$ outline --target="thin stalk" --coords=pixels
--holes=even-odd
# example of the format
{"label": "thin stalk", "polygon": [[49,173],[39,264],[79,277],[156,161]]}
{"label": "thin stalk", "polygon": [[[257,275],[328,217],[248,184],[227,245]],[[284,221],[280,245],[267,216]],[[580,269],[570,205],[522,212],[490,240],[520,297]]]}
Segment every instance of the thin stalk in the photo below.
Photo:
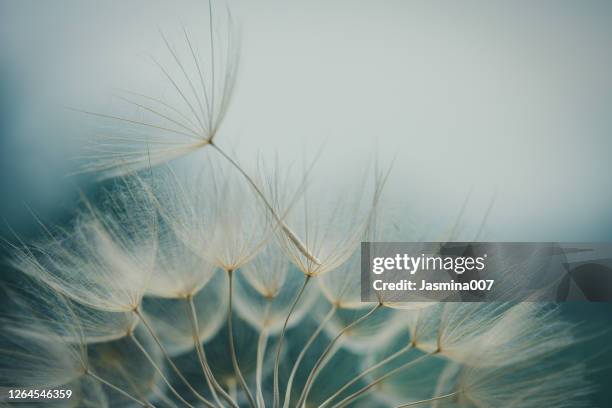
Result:
{"label": "thin stalk", "polygon": [[227,270],[229,282],[229,295],[228,310],[227,321],[231,359],[234,370],[239,382],[246,394],[251,408],[256,408],[256,404],[239,367],[234,342],[233,332],[232,313],[233,289],[233,270]]}
{"label": "thin stalk", "polygon": [[226,381],[229,395],[231,396],[233,400],[237,400],[238,398],[237,384],[235,380],[231,378]]}
{"label": "thin stalk", "polygon": [[304,282],[301,288],[295,298],[290,308],[283,325],[278,342],[275,358],[274,367],[274,387],[273,391],[274,397],[273,407],[278,408],[280,405],[279,375],[280,358],[283,342],[286,330],[289,320],[295,309],[300,299],[303,294],[306,287],[311,278],[311,275],[304,275],[305,277]]}
{"label": "thin stalk", "polygon": [[392,361],[412,349],[413,345],[412,342],[406,346],[391,355],[390,356],[371,366],[365,370],[348,382],[346,383],[326,400],[318,408],[323,408],[328,405],[343,392],[359,380],[367,375],[371,372]]}
{"label": "thin stalk", "polygon": [[190,408],[194,408],[194,406],[185,400],[171,384],[171,383],[165,375],[159,366],[150,355],[144,347],[140,342],[134,335],[133,333],[130,333],[129,337],[136,345],[143,354],[158,373],[162,379],[166,384],[169,388],[172,393],[183,403]]}
{"label": "thin stalk", "polygon": [[289,404],[291,396],[292,387],[294,379],[298,369],[301,362],[305,356],[308,350],[328,322],[337,310],[337,306],[333,305],[329,311],[320,323],[314,333],[310,337],[302,349],[295,362],[292,368],[289,379],[287,383],[284,401],[283,408],[289,408]]}
{"label": "thin stalk", "polygon": [[256,392],[257,404],[258,408],[265,408],[265,402],[263,396],[262,386],[263,368],[263,363],[268,337],[268,330],[265,326],[261,331],[259,336],[257,350],[256,375]]}
{"label": "thin stalk", "polygon": [[327,363],[326,359],[339,339],[348,331],[362,322],[366,320],[382,307],[381,303],[376,304],[370,311],[343,328],[330,342],[317,361],[311,371],[298,401],[296,407],[302,407],[305,403],[310,392],[312,386],[320,371]]}
{"label": "thin stalk", "polygon": [[133,313],[142,321],[145,327],[155,342],[162,352],[165,358],[170,366],[176,374],[181,380],[197,398],[209,408],[215,408],[215,405],[213,404],[197,392],[194,387],[190,384],[176,365],[170,356],[166,349],[148,321],[140,311],[139,309],[134,309]]}
{"label": "thin stalk", "polygon": [[315,255],[310,252],[306,246],[296,234],[291,229],[277,212],[254,180],[237,162],[221,149],[212,141],[208,143],[234,167],[239,171],[261,199],[268,210],[279,224],[284,233],[286,234],[289,239],[306,258],[317,265],[321,265],[321,262]]}
{"label": "thin stalk", "polygon": [[348,396],[332,407],[333,408],[340,408],[344,407],[365,393],[372,388],[386,379],[406,369],[415,364],[438,352],[436,350],[435,352],[423,355],[400,366],[386,373],[372,382],[353,393]]}
{"label": "thin stalk", "polygon": [[107,381],[90,371],[87,371],[86,374],[87,375],[117,392],[134,402],[146,408],[156,408],[152,403],[142,401],[133,396],[126,391],[115,385]]}
{"label": "thin stalk", "polygon": [[458,392],[453,392],[448,394],[430,398],[428,399],[416,401],[398,406],[394,408],[404,408],[421,404],[435,401],[447,398],[452,397],[458,394]]}
{"label": "thin stalk", "polygon": [[215,378],[213,373],[207,361],[205,352],[199,337],[199,328],[196,308],[193,299],[193,295],[186,298],[189,308],[189,314],[191,322],[194,343],[200,364],[202,369],[208,386],[214,399],[219,406],[223,407],[223,405],[219,399],[217,392],[218,391],[224,399],[234,408],[238,408],[236,401],[232,399],[218,383]]}
{"label": "thin stalk", "polygon": [[120,375],[128,384],[135,393],[137,397],[147,404],[150,404],[150,402],[141,390],[139,386],[133,381],[130,375],[124,367],[119,363],[115,363],[117,364],[112,364],[113,368],[118,371]]}
{"label": "thin stalk", "polygon": [[168,397],[167,397],[165,393],[156,386],[152,389],[152,390],[155,396],[166,405],[172,408],[179,408],[176,403],[175,403]]}

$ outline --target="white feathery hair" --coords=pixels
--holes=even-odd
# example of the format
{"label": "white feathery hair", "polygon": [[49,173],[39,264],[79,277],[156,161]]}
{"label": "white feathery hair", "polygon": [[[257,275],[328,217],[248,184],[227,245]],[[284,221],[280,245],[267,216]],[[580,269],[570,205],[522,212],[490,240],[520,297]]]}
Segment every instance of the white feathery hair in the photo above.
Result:
{"label": "white feathery hair", "polygon": [[[340,340],[340,344],[345,348],[357,353],[365,353],[372,350],[387,347],[397,333],[401,330],[402,326],[398,324],[398,317],[393,310],[383,308],[379,310],[367,319],[363,321],[359,324],[344,332],[343,336]],[[334,336],[341,330],[349,324],[359,318],[365,315],[365,311],[361,309],[344,310],[340,309],[329,321],[326,325],[324,329],[329,335]]]}
{"label": "white feathery hair", "polygon": [[114,192],[105,194],[108,201],[102,208],[94,208],[86,202],[86,209],[80,213],[73,227],[69,230],[49,231],[46,240],[32,245],[16,247],[14,256],[11,262],[14,267],[38,281],[77,302],[92,308],[110,312],[128,312],[137,308],[144,294],[152,272],[157,250],[157,231],[155,214],[131,214],[134,207],[133,202],[145,199],[135,185],[126,178]]}
{"label": "white feathery hair", "polygon": [[178,173],[169,167],[154,176],[151,187],[159,210],[164,221],[183,244],[213,265],[226,270],[236,270],[251,260],[261,251],[272,236],[276,225],[271,222],[268,212],[264,209],[250,187],[233,168],[215,160],[210,160],[205,162],[200,170],[194,175],[188,171]]}
{"label": "white feathery hair", "polygon": [[270,244],[260,254],[242,268],[241,272],[246,281],[263,297],[272,299],[278,295],[288,276],[290,265],[288,261],[274,244]]}
{"label": "white feathery hair", "polygon": [[[285,221],[301,239],[300,245],[296,245],[295,239],[284,233],[278,234],[280,245],[292,262],[307,276],[321,276],[339,267],[351,257],[370,225],[377,208],[387,175],[374,170],[369,176],[366,174],[357,188],[349,188],[344,191],[328,186],[319,194],[313,194],[309,186],[305,186],[296,199],[282,207],[286,212]],[[336,192],[329,195],[330,189]],[[369,195],[366,190],[371,190]]]}
{"label": "white feathery hair", "polygon": [[[87,372],[89,365],[87,349],[82,331],[77,319],[70,308],[65,308],[65,314],[55,316],[60,320],[49,326],[46,319],[38,320],[34,317],[24,321],[10,317],[1,317],[0,322],[0,384],[14,388],[53,388],[76,381]],[[16,307],[24,306],[21,304]]]}
{"label": "white feathery hair", "polygon": [[586,380],[586,368],[584,364],[573,362],[568,363],[567,359],[547,356],[500,367],[470,367],[451,365],[440,376],[434,398],[449,395],[445,398],[440,398],[432,402],[431,406],[435,408],[458,407],[474,407],[542,408],[540,407],[575,408],[591,406],[586,398],[594,389]]}
{"label": "white feathery hair", "polygon": [[[538,356],[562,350],[575,342],[574,335],[575,326],[559,317],[558,306],[533,302],[526,302],[516,304],[505,310],[496,318],[490,316],[489,312],[478,308],[473,308],[472,314],[483,315],[475,320],[485,319],[480,325],[487,327],[477,333],[476,322],[472,323],[472,336],[463,335],[459,333],[453,333],[454,330],[468,332],[470,328],[468,323],[462,324],[460,328],[454,329],[449,324],[448,329],[442,331],[440,344],[448,344],[443,347],[443,353],[459,362],[464,355],[466,364],[478,366],[498,366],[531,359]],[[478,359],[469,356],[478,350]],[[494,304],[486,304],[491,308],[495,311]]]}
{"label": "white feathery hair", "polygon": [[414,347],[426,352],[431,352],[436,350],[438,345],[432,346],[435,342],[438,329],[439,329],[438,318],[442,305],[438,303],[434,303],[432,307],[403,310],[399,311],[406,320],[410,337],[410,341]]}
{"label": "white feathery hair", "polygon": [[216,267],[197,254],[176,237],[175,233],[168,228],[159,227],[161,231],[158,251],[154,268],[146,293],[146,295],[165,298],[185,298],[189,296],[195,296],[213,277]]}
{"label": "white feathery hair", "polygon": [[26,387],[54,387],[69,383],[77,379],[83,375],[87,366],[87,357],[84,344],[70,342],[50,330],[45,329],[41,324],[34,327],[27,325],[17,325],[12,322],[1,322],[2,326],[0,357],[1,364],[0,373],[0,382],[5,386],[11,385],[15,388]]}
{"label": "white feathery hair", "polygon": [[121,312],[107,312],[94,309],[70,300],[48,287],[37,285],[33,283],[20,290],[7,289],[6,294],[11,303],[7,309],[6,318],[34,328],[40,325],[53,332],[65,341],[74,343],[83,342],[89,344],[114,340],[125,336],[132,332],[138,323],[138,319],[133,313]]}
{"label": "white feathery hair", "polygon": [[120,176],[166,162],[191,153],[213,143],[227,114],[234,91],[238,72],[240,51],[239,32],[228,7],[221,13],[216,13],[209,0],[209,17],[207,33],[201,33],[202,45],[184,27],[173,42],[162,32],[161,39],[167,51],[163,63],[159,58],[151,56],[153,66],[159,70],[160,78],[156,83],[168,87],[169,91],[158,90],[157,95],[147,90],[146,94],[135,92],[124,92],[116,97],[135,113],[114,113],[84,112],[104,121],[106,125],[97,137],[91,140],[81,158],[84,163],[80,170],[84,172],[96,172],[102,178]]}
{"label": "white feathery hair", "polygon": [[371,307],[372,302],[361,302],[361,262],[360,251],[356,250],[344,264],[329,273],[322,275],[317,279],[321,291],[329,303],[343,309],[361,309],[367,307]]}
{"label": "white feathery hair", "polygon": [[[192,350],[195,346],[194,342],[192,321],[188,312],[188,306],[184,299],[148,296],[143,299],[142,308],[144,313],[160,340],[171,355],[178,355]],[[227,294],[227,278],[218,270],[193,296],[192,301],[198,317],[198,339],[201,343],[205,343],[218,333],[226,320],[228,301]]]}
{"label": "white feathery hair", "polygon": [[476,366],[487,367],[511,364],[563,349],[573,343],[574,326],[560,319],[557,308],[548,304],[533,302],[511,304],[507,303],[447,303],[424,309],[411,317],[410,327],[416,346],[426,352],[439,354],[454,361]]}
{"label": "white feathery hair", "polygon": [[[265,330],[269,333],[276,334],[282,329],[283,324],[296,295],[303,285],[302,273],[293,267],[281,251],[274,245],[269,245],[265,250],[241,269],[241,273],[237,275],[235,291],[235,303],[236,310],[249,324],[260,330]],[[307,287],[287,324],[288,329],[293,327],[302,320],[310,310],[318,294],[315,287]]]}
{"label": "white feathery hair", "polygon": [[[346,262],[334,270],[317,278],[318,285],[324,297],[336,311],[324,327],[324,331],[333,337],[348,324],[365,313],[374,306],[376,302],[361,302],[361,263],[360,251],[356,250]],[[401,317],[390,309],[383,309],[377,311],[374,315],[345,333],[342,339],[342,345],[356,352],[362,352],[370,348],[384,347],[402,327],[399,321],[395,320]],[[325,318],[328,308],[318,308],[315,317],[320,321]]]}

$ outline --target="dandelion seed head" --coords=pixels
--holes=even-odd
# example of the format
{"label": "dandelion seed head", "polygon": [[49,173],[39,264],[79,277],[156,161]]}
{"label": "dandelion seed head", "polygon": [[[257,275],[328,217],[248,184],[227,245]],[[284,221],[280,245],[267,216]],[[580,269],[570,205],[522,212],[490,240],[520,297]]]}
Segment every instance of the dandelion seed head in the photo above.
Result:
{"label": "dandelion seed head", "polygon": [[[11,312],[0,318],[0,385],[18,388],[72,388],[76,395],[65,404],[80,407],[177,406],[175,397],[187,406],[213,406],[203,397],[217,399],[214,389],[232,406],[244,406],[251,401],[249,389],[254,383],[259,407],[273,400],[275,408],[281,407],[283,386],[287,388],[284,406],[337,406],[335,398],[349,398],[352,407],[371,407],[415,403],[438,407],[579,407],[592,390],[585,380],[585,365],[551,358],[576,342],[573,326],[563,321],[555,307],[540,303],[441,303],[422,300],[402,303],[379,296],[377,303],[361,302],[359,242],[364,241],[390,241],[383,216],[382,191],[389,173],[368,165],[356,186],[334,185],[328,172],[320,188],[310,180],[311,165],[297,181],[276,162],[273,170],[252,174],[218,144],[235,90],[239,61],[239,41],[231,12],[219,13],[209,1],[210,19],[205,36],[188,29],[160,33],[163,54],[149,57],[162,79],[144,93],[120,91],[112,112],[84,112],[100,121],[100,130],[84,151],[82,171],[97,173],[99,179],[119,178],[95,206],[86,201],[70,227],[45,230],[45,237],[30,245],[16,245],[11,264],[34,282],[25,295],[10,292]],[[529,253],[518,262],[508,258],[494,268],[500,299],[513,300],[517,283],[510,270],[529,277],[531,271],[545,270],[547,257]],[[204,150],[203,162],[182,167],[175,159]],[[549,291],[545,281],[561,276],[535,273],[533,282]],[[459,228],[457,224],[446,238],[452,242]],[[188,404],[181,398],[186,389],[190,392]],[[283,382],[291,372],[293,385]]]}
{"label": "dandelion seed head", "polygon": [[163,218],[181,242],[210,263],[225,270],[236,270],[254,258],[264,247],[273,234],[273,226],[261,205],[254,196],[248,185],[234,172],[226,167],[217,168],[207,162],[202,169],[195,177],[186,175],[182,178],[174,171],[163,172],[152,187]]}

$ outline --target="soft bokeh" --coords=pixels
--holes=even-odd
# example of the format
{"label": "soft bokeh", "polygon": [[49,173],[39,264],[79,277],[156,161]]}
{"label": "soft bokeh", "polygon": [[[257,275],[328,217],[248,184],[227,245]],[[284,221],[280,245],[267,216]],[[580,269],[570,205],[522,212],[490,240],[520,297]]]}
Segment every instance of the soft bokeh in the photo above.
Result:
{"label": "soft bokeh", "polygon": [[[492,198],[496,200],[488,221],[489,238],[500,240],[609,240],[612,176],[608,154],[612,150],[611,125],[607,108],[612,96],[612,79],[608,73],[612,60],[612,3],[598,1],[574,2],[543,1],[534,4],[479,1],[462,2],[440,1],[268,1],[261,2],[231,1],[244,35],[238,88],[222,138],[224,145],[233,146],[246,161],[257,150],[266,158],[276,153],[289,163],[306,150],[313,154],[324,146],[318,172],[339,172],[339,180],[353,173],[375,147],[382,163],[396,159],[389,189],[398,202],[407,202],[425,223],[442,224],[453,218],[471,189],[468,211],[474,220],[483,215]],[[3,207],[12,214],[22,212],[22,200],[35,207],[53,206],[72,181],[62,177],[74,169],[68,160],[79,152],[75,139],[87,132],[78,118],[63,111],[64,106],[101,112],[114,108],[108,96],[118,89],[157,91],[156,70],[145,55],[165,55],[159,30],[180,41],[182,23],[197,36],[205,27],[207,4],[202,1],[140,1],[120,2],[69,1],[51,2],[3,2],[0,8],[0,47],[3,57],[1,81],[2,99]],[[343,169],[336,168],[340,157]]]}

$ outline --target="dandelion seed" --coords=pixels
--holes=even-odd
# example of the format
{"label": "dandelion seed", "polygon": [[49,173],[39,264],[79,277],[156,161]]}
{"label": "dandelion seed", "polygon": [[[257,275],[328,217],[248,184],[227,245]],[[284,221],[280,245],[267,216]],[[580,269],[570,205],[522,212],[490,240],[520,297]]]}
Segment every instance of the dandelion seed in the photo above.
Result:
{"label": "dandelion seed", "polygon": [[[436,352],[454,361],[483,366],[496,366],[508,364],[558,350],[568,346],[573,342],[573,326],[559,319],[556,308],[545,304],[528,302],[516,304],[494,303],[447,303],[441,306],[426,309],[417,324],[419,332],[416,346],[426,352]],[[475,350],[478,350],[478,359],[473,359]]]}
{"label": "dandelion seed", "polygon": [[104,342],[118,339],[124,337],[134,330],[138,321],[132,313],[117,312],[117,313],[100,311],[74,302],[58,294],[50,288],[26,280],[19,289],[6,289],[5,297],[11,300],[11,304],[7,308],[6,319],[17,321],[32,327],[42,324],[66,341],[76,343],[83,341],[88,344]]}
{"label": "dandelion seed", "polygon": [[214,265],[227,271],[237,270],[256,256],[264,247],[271,237],[274,227],[266,213],[245,183],[218,163],[206,163],[195,177],[188,173],[177,174],[174,170],[167,169],[154,178],[151,188],[153,192],[162,217],[179,240],[192,251]]}
{"label": "dandelion seed", "polygon": [[[178,238],[194,252],[200,255],[214,265],[226,271],[229,280],[228,299],[228,327],[231,338],[232,330],[231,323],[233,291],[233,274],[260,252],[272,236],[274,227],[265,211],[244,182],[233,174],[212,168],[209,163],[207,171],[202,172],[188,183],[181,182],[176,173],[171,171],[156,180],[158,184],[153,187],[161,214]],[[243,389],[250,395],[237,365],[235,350],[230,341],[230,353],[235,365],[237,375]],[[161,203],[170,203],[163,207]]]}
{"label": "dandelion seed", "polygon": [[[236,280],[236,310],[241,317],[258,329],[267,331],[269,335],[276,335],[280,333],[286,316],[296,295],[302,286],[301,273],[291,266],[280,250],[275,245],[271,245],[257,257],[242,268]],[[292,327],[299,323],[311,309],[312,304],[316,299],[314,290],[307,290],[289,322],[287,327]]]}
{"label": "dandelion seed", "polygon": [[195,295],[203,289],[214,276],[216,268],[179,240],[172,231],[168,231],[161,226],[160,243],[156,258],[156,262],[146,291],[147,295],[161,298],[174,299],[180,299]]}
{"label": "dandelion seed", "polygon": [[[0,350],[2,365],[0,369],[0,383],[11,388],[29,388],[40,389],[63,388],[72,385],[87,385],[87,379],[95,381],[119,393],[130,400],[144,407],[154,406],[135,397],[123,389],[95,373],[90,363],[87,346],[77,317],[66,302],[64,309],[65,314],[57,316],[63,320],[47,325],[48,319],[37,321],[31,319],[27,322],[11,319],[1,319],[2,328],[0,342],[3,346]],[[102,407],[106,398],[99,398],[97,391],[94,395]],[[86,406],[90,401],[89,396],[85,396],[83,405]],[[57,301],[62,301],[60,295]]]}
{"label": "dandelion seed", "polygon": [[236,280],[236,310],[244,319],[258,329],[260,333],[258,344],[257,384],[258,406],[265,406],[261,388],[264,354],[268,337],[280,333],[285,326],[289,328],[301,321],[315,300],[315,291],[306,291],[300,304],[291,315],[291,319],[285,324],[285,319],[293,305],[296,296],[302,288],[301,273],[291,266],[277,246],[271,245],[255,259],[245,266]]}
{"label": "dandelion seed", "polygon": [[[583,398],[592,392],[592,387],[585,380],[586,369],[583,364],[569,363],[561,358],[539,358],[512,365],[492,368],[482,368],[451,366],[441,375],[436,391],[429,401],[423,403],[431,402],[431,406],[438,408],[449,407],[498,406],[527,408],[546,407],[584,407],[591,405]],[[418,401],[411,404],[418,406]],[[402,407],[411,406],[405,403]]]}
{"label": "dandelion seed", "polygon": [[[333,337],[347,325],[365,313],[363,309],[370,309],[375,303],[361,301],[361,256],[360,251],[355,251],[349,260],[340,267],[318,278],[319,287],[330,305],[336,307],[337,311],[326,326],[325,331]],[[357,352],[364,349],[375,347],[385,347],[386,343],[401,329],[401,325],[395,324],[396,314],[391,310],[382,310],[349,332],[345,333],[342,340],[344,346],[352,349]]]}
{"label": "dandelion seed", "polygon": [[[122,125],[108,129],[98,140],[92,140],[87,152],[81,158],[86,164],[82,166],[82,171],[99,173],[102,178],[121,176],[175,159],[197,151],[213,143],[227,114],[234,91],[239,65],[239,35],[229,8],[218,14],[209,1],[209,32],[203,36],[208,45],[202,48],[197,46],[196,38],[185,27],[180,34],[180,46],[175,46],[165,34],[161,32],[161,40],[166,50],[166,56],[169,62],[162,62],[158,57],[151,57],[152,64],[159,72],[162,79],[157,83],[165,83],[171,92],[161,96],[130,92],[118,97],[127,106],[138,110],[139,115],[109,114],[84,112],[107,122]],[[225,27],[219,30],[212,25]]]}
{"label": "dandelion seed", "polygon": [[322,197],[311,197],[309,190],[305,191],[291,208],[286,217],[287,223],[293,227],[298,236],[302,237],[304,245],[317,261],[305,256],[286,235],[281,235],[279,241],[283,249],[294,264],[307,276],[319,276],[327,273],[337,268],[347,261],[355,251],[366,231],[375,212],[384,184],[385,175],[376,174],[374,178],[371,196],[366,195],[363,186],[356,191],[338,195],[343,198],[336,200],[326,200]]}
{"label": "dandelion seed", "polygon": [[131,312],[139,307],[153,269],[157,247],[155,220],[152,214],[135,215],[129,213],[138,190],[127,179],[109,198],[110,202],[101,209],[96,209],[88,205],[80,215],[71,231],[48,232],[48,240],[29,246],[17,247],[12,263],[14,267],[56,291],[77,302],[94,309],[109,312]]}
{"label": "dandelion seed", "polygon": [[[291,315],[310,279],[331,271],[342,265],[355,250],[361,238],[366,231],[375,213],[385,180],[387,175],[376,173],[374,179],[374,187],[371,201],[366,199],[363,203],[359,194],[353,196],[354,200],[351,212],[336,205],[330,214],[330,219],[325,220],[326,224],[318,224],[324,219],[319,216],[311,217],[307,194],[302,194],[301,207],[304,215],[300,217],[304,240],[303,244],[307,251],[303,251],[287,234],[280,234],[280,243],[290,259],[304,273],[305,279],[302,289],[295,298],[293,305],[288,314],[285,321],[285,326],[281,332],[276,354],[274,377],[274,408],[280,406],[280,398],[278,372],[279,360],[286,326]],[[322,354],[320,361],[321,365],[331,347]],[[288,214],[289,218],[297,210],[293,207]],[[316,377],[317,366],[313,373],[312,382]],[[349,328],[347,326],[338,336],[342,335]],[[346,225],[341,224],[340,219],[345,219]],[[365,208],[365,216],[360,216]],[[308,390],[301,394],[307,396]],[[337,336],[330,345],[337,341]],[[306,387],[312,386],[311,381]]]}
{"label": "dandelion seed", "polygon": [[14,321],[2,321],[2,348],[0,349],[2,366],[0,370],[0,383],[11,388],[17,388],[56,387],[76,381],[87,372],[88,362],[87,353],[84,344],[76,342],[70,343],[63,338],[41,324],[35,326],[20,324]]}
{"label": "dandelion seed", "polygon": [[[567,347],[574,342],[567,325],[555,319],[555,312],[537,303],[523,303],[515,305],[466,303],[460,304],[447,303],[438,307],[424,309],[410,314],[418,316],[411,323],[410,328],[414,346],[427,353],[385,373],[366,386],[346,397],[332,407],[340,408],[359,398],[378,384],[427,360],[432,356],[444,357],[452,361],[460,361],[469,366],[486,371],[487,367],[499,367],[517,365],[527,362],[531,362]],[[564,330],[541,331],[541,328],[549,325],[553,327],[555,322],[561,323]],[[417,403],[413,402],[405,405],[433,402],[427,399]]]}

